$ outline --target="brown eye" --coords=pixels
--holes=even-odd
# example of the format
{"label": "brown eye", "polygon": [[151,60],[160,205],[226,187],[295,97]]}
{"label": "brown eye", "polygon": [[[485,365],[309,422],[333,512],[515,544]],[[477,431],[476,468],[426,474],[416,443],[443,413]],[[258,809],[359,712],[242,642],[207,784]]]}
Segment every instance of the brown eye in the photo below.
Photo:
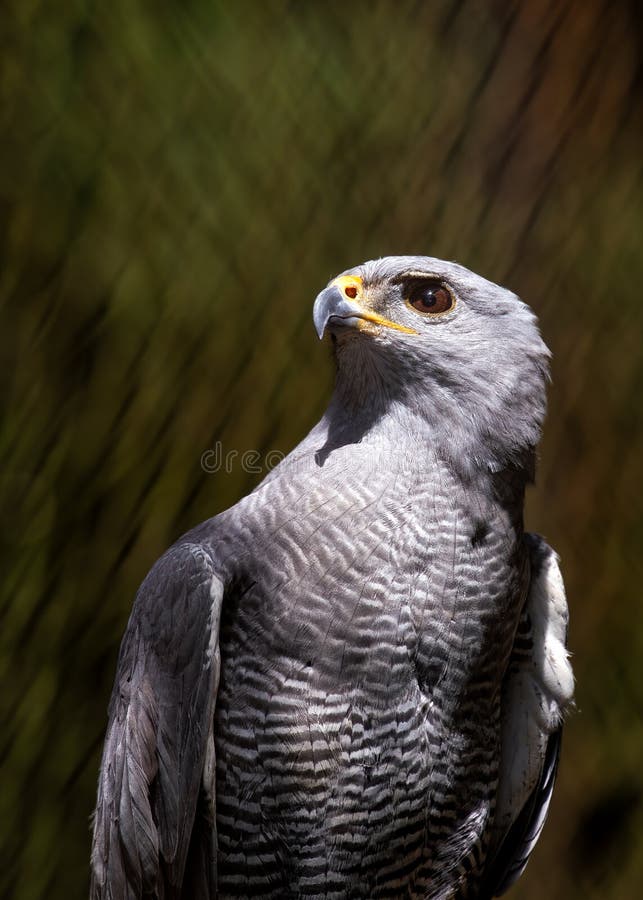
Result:
{"label": "brown eye", "polygon": [[413,286],[408,294],[407,303],[418,312],[433,315],[438,315],[446,312],[452,309],[455,304],[453,296],[448,289],[439,283],[435,282],[418,282]]}

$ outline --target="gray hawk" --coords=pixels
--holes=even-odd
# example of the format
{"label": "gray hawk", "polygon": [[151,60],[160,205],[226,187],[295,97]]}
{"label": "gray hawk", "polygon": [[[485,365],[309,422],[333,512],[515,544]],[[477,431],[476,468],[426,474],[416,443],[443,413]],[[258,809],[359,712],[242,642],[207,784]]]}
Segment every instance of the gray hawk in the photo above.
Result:
{"label": "gray hawk", "polygon": [[486,898],[499,895],[520,876],[544,823],[556,773],[563,715],[573,699],[573,677],[566,650],[567,606],[556,555],[541,538],[523,531],[523,502],[543,418],[549,354],[530,309],[513,294],[458,265],[432,258],[409,256],[370,261],[335,278],[315,301],[313,317],[319,336],[330,334],[337,371],[335,391],[321,421],[249,496],[181,537],[150,570],[137,595],[120,651],[100,774],[93,833],[91,891],[93,900],[240,898]]}

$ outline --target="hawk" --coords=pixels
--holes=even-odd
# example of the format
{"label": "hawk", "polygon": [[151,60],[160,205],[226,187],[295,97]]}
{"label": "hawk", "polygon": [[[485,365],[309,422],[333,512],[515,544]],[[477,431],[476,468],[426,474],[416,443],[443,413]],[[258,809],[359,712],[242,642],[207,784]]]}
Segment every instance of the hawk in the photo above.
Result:
{"label": "hawk", "polygon": [[93,833],[91,895],[95,900],[242,898],[488,898],[501,894],[520,876],[544,823],[555,779],[564,713],[572,702],[573,678],[566,648],[567,606],[557,556],[542,538],[523,531],[523,492],[533,477],[535,449],[543,422],[549,354],[530,309],[512,293],[457,265],[424,256],[371,260],[336,277],[314,302],[313,319],[319,336],[331,335],[337,382],[326,413],[303,441],[246,498],[181,537],[150,570],[137,595],[120,651],[100,774]]}

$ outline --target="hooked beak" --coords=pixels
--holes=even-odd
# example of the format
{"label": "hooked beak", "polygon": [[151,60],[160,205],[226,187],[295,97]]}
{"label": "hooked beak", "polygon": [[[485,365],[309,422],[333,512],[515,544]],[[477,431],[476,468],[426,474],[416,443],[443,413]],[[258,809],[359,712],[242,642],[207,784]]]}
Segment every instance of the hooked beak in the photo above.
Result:
{"label": "hooked beak", "polygon": [[[321,341],[328,325],[336,325],[360,328],[363,321],[411,334],[419,334],[415,330],[396,323],[362,306],[358,300],[362,290],[356,290],[357,285],[361,288],[361,280],[356,276],[342,276],[334,282],[317,296],[313,309],[313,320],[318,335]],[[347,289],[351,291],[352,296],[346,296]]]}

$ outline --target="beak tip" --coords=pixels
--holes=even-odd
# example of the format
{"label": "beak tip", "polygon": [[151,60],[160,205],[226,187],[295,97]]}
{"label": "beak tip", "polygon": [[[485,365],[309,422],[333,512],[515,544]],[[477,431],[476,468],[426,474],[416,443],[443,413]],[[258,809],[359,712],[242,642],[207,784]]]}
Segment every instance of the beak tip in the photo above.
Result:
{"label": "beak tip", "polygon": [[323,339],[326,329],[329,320],[335,311],[338,303],[342,299],[336,288],[332,287],[326,289],[319,294],[315,301],[313,309],[313,321],[319,340]]}
{"label": "beak tip", "polygon": [[314,317],[314,324],[315,330],[320,341],[323,339],[325,333],[327,321],[317,317]]}

